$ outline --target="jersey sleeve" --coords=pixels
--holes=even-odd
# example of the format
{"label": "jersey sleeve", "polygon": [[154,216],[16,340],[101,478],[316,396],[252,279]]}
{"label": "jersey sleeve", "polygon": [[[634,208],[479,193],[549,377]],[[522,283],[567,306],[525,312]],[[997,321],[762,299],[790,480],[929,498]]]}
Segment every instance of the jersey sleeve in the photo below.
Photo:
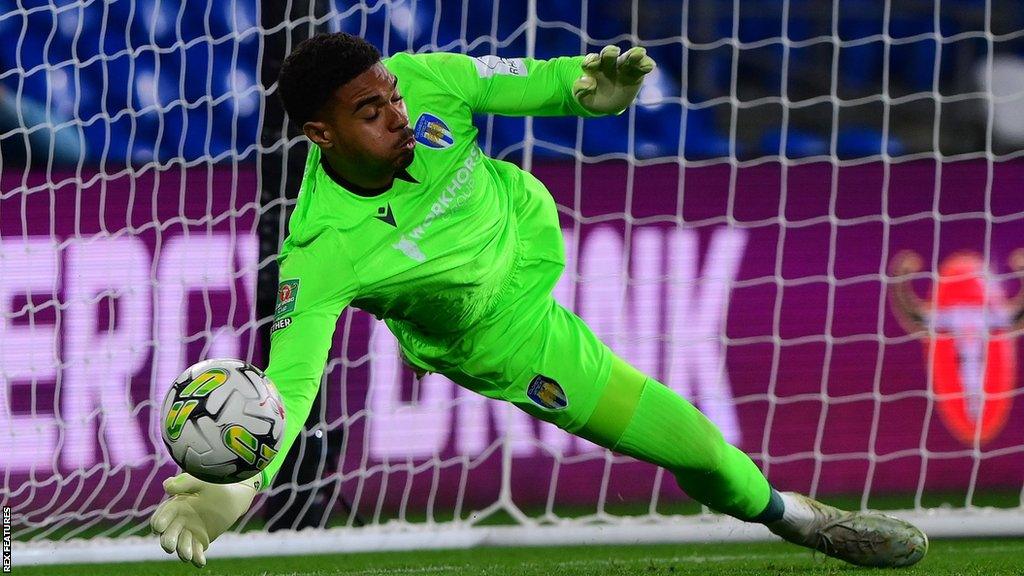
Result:
{"label": "jersey sleeve", "polygon": [[326,231],[307,245],[292,248],[281,260],[277,302],[271,336],[270,359],[266,372],[278,391],[285,409],[285,430],[278,453],[262,472],[262,487],[268,487],[276,475],[306,420],[317,392],[340,313],[355,297],[358,284],[351,266],[338,264],[348,262],[333,231]]}
{"label": "jersey sleeve", "polygon": [[581,64],[584,57],[562,57],[545,60],[526,58],[500,58],[496,56],[473,57],[455,53],[412,54],[448,92],[467,103],[473,113],[490,113],[509,116],[578,116],[591,117],[596,115],[582,107],[572,93],[572,85],[582,75]]}

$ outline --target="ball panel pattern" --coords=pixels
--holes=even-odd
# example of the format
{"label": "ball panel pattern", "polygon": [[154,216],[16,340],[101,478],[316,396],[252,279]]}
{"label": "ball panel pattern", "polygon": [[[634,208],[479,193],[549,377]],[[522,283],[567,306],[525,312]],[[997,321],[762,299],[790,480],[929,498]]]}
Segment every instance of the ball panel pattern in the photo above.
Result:
{"label": "ball panel pattern", "polygon": [[284,429],[284,409],[276,390],[260,369],[241,361],[230,359],[214,359],[197,363],[186,370],[175,380],[162,405],[162,436],[170,454],[183,470],[207,482],[228,483],[244,480],[260,472],[277,454]]}

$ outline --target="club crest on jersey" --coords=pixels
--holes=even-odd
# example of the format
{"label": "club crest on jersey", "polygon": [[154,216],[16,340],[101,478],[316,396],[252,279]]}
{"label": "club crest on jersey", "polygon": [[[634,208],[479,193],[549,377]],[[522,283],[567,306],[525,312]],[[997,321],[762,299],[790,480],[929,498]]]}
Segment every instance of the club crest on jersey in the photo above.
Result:
{"label": "club crest on jersey", "polygon": [[441,149],[450,147],[454,142],[452,134],[449,128],[440,118],[428,113],[421,114],[416,123],[414,129],[416,141],[430,148]]}
{"label": "club crest on jersey", "polygon": [[299,279],[293,279],[291,280],[285,280],[280,282],[278,290],[277,300],[275,308],[275,319],[294,310],[299,286]]}
{"label": "club crest on jersey", "polygon": [[[907,251],[897,254],[891,263],[890,270],[896,281],[890,294],[893,311],[907,333],[921,333],[925,359],[930,367],[937,411],[943,423],[954,437],[966,446],[973,446],[976,438],[982,445],[996,438],[1006,425],[1012,405],[1016,378],[1015,342],[1012,333],[1024,327],[1024,287],[1012,300],[1008,300],[1000,283],[988,281],[984,258],[976,252],[962,251],[950,255],[939,264],[937,284],[933,285],[926,298],[921,298],[911,284],[910,276],[923,270],[923,260],[917,253]],[[1024,271],[1024,250],[1016,250],[1010,258],[1011,268],[1017,272]]]}
{"label": "club crest on jersey", "polygon": [[568,404],[568,400],[561,386],[554,380],[542,375],[537,375],[531,381],[527,390],[527,395],[534,403],[543,408],[550,410],[560,410],[566,408]]}

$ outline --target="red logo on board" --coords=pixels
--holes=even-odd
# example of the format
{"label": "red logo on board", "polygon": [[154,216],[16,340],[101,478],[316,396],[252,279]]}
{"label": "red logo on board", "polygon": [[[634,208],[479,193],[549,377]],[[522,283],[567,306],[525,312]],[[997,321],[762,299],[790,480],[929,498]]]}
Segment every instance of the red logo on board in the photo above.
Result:
{"label": "red logo on board", "polygon": [[[954,437],[966,445],[973,446],[976,438],[981,445],[998,437],[1007,422],[1016,385],[1017,364],[1013,331],[1024,327],[1024,289],[1012,299],[1008,299],[1001,285],[987,276],[983,257],[975,252],[963,251],[952,254],[939,264],[937,278],[925,298],[921,298],[911,285],[911,275],[923,271],[923,260],[918,254],[909,251],[897,254],[889,267],[896,281],[890,294],[896,316],[908,333],[922,333],[925,357],[929,358],[936,409],[941,420]],[[1017,250],[1009,260],[1014,271],[1024,271],[1024,250]]]}

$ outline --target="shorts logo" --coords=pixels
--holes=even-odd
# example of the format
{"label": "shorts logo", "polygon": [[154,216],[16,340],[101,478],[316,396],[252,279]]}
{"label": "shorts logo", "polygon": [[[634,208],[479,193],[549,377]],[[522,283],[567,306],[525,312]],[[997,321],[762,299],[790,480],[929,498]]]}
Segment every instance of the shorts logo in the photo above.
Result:
{"label": "shorts logo", "polygon": [[275,317],[279,317],[294,310],[299,286],[299,279],[281,281],[278,290],[277,302],[275,309]]}
{"label": "shorts logo", "polygon": [[567,407],[568,401],[563,389],[556,381],[548,377],[541,375],[537,375],[531,381],[527,390],[527,395],[534,403],[543,408],[551,410],[561,410]]}
{"label": "shorts logo", "polygon": [[414,128],[415,136],[416,141],[430,148],[441,149],[450,147],[454,142],[452,134],[449,128],[440,118],[428,113],[423,113],[418,119]]}

